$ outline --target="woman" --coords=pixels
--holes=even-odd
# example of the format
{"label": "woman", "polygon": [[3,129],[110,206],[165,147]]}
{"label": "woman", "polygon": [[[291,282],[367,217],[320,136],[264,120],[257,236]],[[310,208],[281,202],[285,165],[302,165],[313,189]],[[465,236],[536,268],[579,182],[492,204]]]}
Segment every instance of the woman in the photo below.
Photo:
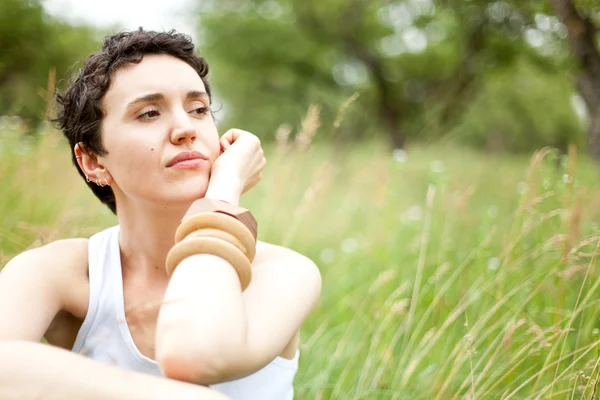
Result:
{"label": "woman", "polygon": [[[173,32],[152,32],[140,30],[107,37],[100,53],[89,56],[73,85],[57,98],[60,108],[57,120],[73,150],[73,161],[95,195],[117,215],[119,224],[85,239],[65,239],[22,253],[10,261],[0,274],[0,398],[154,399],[165,398],[190,399],[292,399],[292,384],[298,361],[298,331],[319,298],[321,279],[314,262],[287,248],[244,239],[217,229],[199,229],[192,235],[175,238],[190,220],[215,217],[224,224],[238,225],[242,236],[252,232],[253,219],[237,208],[240,196],[259,182],[265,163],[259,139],[247,132],[233,129],[219,138],[210,110],[211,91],[206,78],[209,66],[196,54],[189,37]],[[50,346],[39,343],[44,336]],[[219,253],[216,248],[233,249]]]}

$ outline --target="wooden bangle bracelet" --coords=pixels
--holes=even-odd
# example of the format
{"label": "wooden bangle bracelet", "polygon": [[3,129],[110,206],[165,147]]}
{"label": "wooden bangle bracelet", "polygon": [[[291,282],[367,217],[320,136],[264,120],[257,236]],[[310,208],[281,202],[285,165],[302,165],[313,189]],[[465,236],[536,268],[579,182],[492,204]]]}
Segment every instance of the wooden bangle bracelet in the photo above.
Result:
{"label": "wooden bangle bracelet", "polygon": [[242,243],[246,250],[246,256],[251,263],[254,259],[256,250],[256,242],[250,230],[241,222],[235,218],[225,214],[216,212],[201,212],[183,221],[178,228],[176,232],[175,239],[176,243],[180,242],[192,232],[202,229],[216,229],[224,231],[234,236]]}
{"label": "wooden bangle bracelet", "polygon": [[221,230],[215,229],[200,229],[187,235],[182,241],[197,237],[211,237],[223,240],[235,246],[241,250],[247,257],[247,250],[240,240],[239,240],[234,236],[227,232]]}
{"label": "wooden bangle bracelet", "polygon": [[210,237],[195,237],[178,243],[168,252],[166,263],[166,272],[170,277],[181,261],[190,256],[198,254],[210,254],[220,257],[231,264],[236,271],[240,280],[240,284],[243,292],[248,286],[251,279],[251,263],[241,250],[229,243],[221,239]]}
{"label": "wooden bangle bracelet", "polygon": [[252,234],[255,242],[257,241],[258,225],[256,220],[250,211],[241,207],[229,203],[224,201],[204,197],[206,198],[199,199],[194,202],[191,207],[192,214],[203,213],[222,213],[230,216],[245,225]]}

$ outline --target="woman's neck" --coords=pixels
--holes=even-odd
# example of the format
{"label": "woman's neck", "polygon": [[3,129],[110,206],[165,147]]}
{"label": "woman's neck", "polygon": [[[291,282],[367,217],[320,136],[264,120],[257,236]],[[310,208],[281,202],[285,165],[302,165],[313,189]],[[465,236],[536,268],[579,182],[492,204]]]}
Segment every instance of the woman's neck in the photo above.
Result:
{"label": "woman's neck", "polygon": [[152,281],[159,281],[168,279],[165,269],[165,262],[167,254],[174,244],[175,232],[190,205],[171,208],[141,205],[137,201],[134,205],[121,201],[118,211],[120,230],[119,240],[123,272],[124,275],[133,275],[145,277]]}

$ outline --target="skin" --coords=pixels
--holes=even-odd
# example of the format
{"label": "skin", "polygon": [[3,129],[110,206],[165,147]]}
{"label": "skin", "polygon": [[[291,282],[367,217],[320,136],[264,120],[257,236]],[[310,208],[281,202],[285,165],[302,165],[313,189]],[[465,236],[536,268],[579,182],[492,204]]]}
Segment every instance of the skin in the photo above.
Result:
{"label": "skin", "polygon": [[[113,76],[111,86],[103,99],[105,114],[102,124],[102,138],[107,154],[98,156],[77,145],[74,149],[81,169],[91,180],[110,184],[115,194],[120,227],[120,244],[126,317],[135,344],[144,355],[157,360],[164,374],[173,379],[205,385],[243,377],[262,368],[278,355],[291,358],[297,349],[299,328],[317,303],[321,287],[320,272],[311,260],[292,250],[258,241],[251,285],[242,293],[237,275],[231,265],[221,258],[204,254],[191,256],[182,261],[171,277],[167,276],[164,266],[167,253],[174,244],[174,233],[183,217],[193,214],[195,202],[205,196],[238,204],[241,195],[259,182],[266,163],[258,138],[249,132],[232,130],[219,137],[209,106],[202,81],[191,67],[181,60],[165,55],[147,55],[141,63],[122,67]],[[25,252],[11,260],[0,274],[0,319],[12,323],[0,325],[0,341],[39,341],[44,335],[51,345],[70,349],[88,309],[87,239],[67,239]],[[204,154],[208,159],[196,168],[180,169],[168,167],[169,161],[180,152],[193,150]],[[133,101],[151,94],[160,94],[142,101]]]}

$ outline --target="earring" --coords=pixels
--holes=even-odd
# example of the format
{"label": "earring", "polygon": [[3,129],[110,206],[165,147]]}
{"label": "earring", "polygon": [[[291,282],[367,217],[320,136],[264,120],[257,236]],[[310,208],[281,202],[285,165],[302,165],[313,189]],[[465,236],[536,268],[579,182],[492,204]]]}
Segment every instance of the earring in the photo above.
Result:
{"label": "earring", "polygon": [[110,186],[110,184],[109,184],[107,179],[105,178],[103,179],[105,183],[104,182],[103,186]]}
{"label": "earring", "polygon": [[90,181],[89,176],[86,175],[86,180],[89,184]]}
{"label": "earring", "polygon": [[99,178],[96,178],[95,182],[99,187],[100,185]]}
{"label": "earring", "polygon": [[82,158],[82,156],[77,156],[74,158],[78,159]]}

